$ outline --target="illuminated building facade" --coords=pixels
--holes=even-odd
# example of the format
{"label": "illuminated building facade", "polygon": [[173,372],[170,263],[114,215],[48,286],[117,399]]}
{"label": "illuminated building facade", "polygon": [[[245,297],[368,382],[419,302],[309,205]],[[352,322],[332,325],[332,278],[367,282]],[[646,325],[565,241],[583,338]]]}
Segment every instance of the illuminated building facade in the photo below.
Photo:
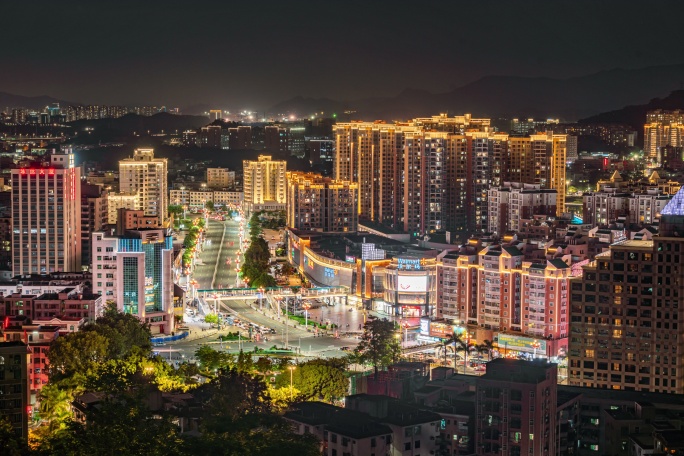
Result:
{"label": "illuminated building facade", "polygon": [[536,184],[545,189],[555,189],[558,195],[557,214],[564,212],[566,152],[566,135],[543,134],[526,137],[513,137],[493,132],[487,119],[472,120],[468,115],[452,118],[442,116],[389,125],[379,122],[361,122],[339,123],[332,128],[335,139],[335,157],[333,165],[335,179],[349,180],[359,184],[358,217],[421,236],[441,230],[474,232],[488,230],[487,190],[492,186],[501,186],[506,181]]}
{"label": "illuminated building facade", "polygon": [[644,127],[644,152],[646,157],[658,162],[662,162],[662,148],[669,146],[680,148],[684,145],[684,111],[678,110],[671,111],[659,110],[647,112],[646,123]]}
{"label": "illuminated building facade", "polygon": [[227,188],[235,186],[235,171],[231,171],[226,168],[207,168],[206,175],[207,187],[212,188]]}
{"label": "illuminated building facade", "polygon": [[432,316],[436,302],[437,284],[436,271],[437,267],[435,258],[428,258],[412,255],[401,255],[392,259],[390,263],[384,267],[376,269],[375,273],[382,277],[382,287],[383,291],[382,300],[376,301],[376,310],[380,310],[392,315],[407,317]]}
{"label": "illuminated building facade", "polygon": [[459,325],[472,325],[491,332],[486,338],[492,340],[498,333],[499,349],[503,348],[502,334],[517,334],[515,341],[511,340],[510,350],[533,352],[532,342],[538,339],[540,343],[539,352],[551,356],[565,354],[567,346],[569,311],[569,299],[568,292],[571,269],[567,264],[558,259],[534,262],[524,261],[522,252],[516,247],[503,245],[491,245],[484,247],[474,244],[464,246],[458,251],[439,254],[437,265],[437,301],[435,317]]}
{"label": "illuminated building facade", "polygon": [[136,149],[132,158],[123,159],[119,163],[119,177],[120,183],[119,188],[121,193],[138,195],[138,206],[132,209],[144,210],[146,216],[156,216],[158,220],[158,225],[163,226],[167,216],[168,197],[167,184],[167,158],[155,158],[153,149]]}
{"label": "illuminated building facade", "polygon": [[74,155],[70,153],[50,153],[48,161],[37,162],[29,166],[12,170],[12,235],[13,275],[42,274],[54,272],[75,272],[81,270],[81,191],[80,168],[74,166]]}
{"label": "illuminated building facade", "polygon": [[557,212],[557,191],[553,189],[542,189],[540,185],[504,182],[502,187],[492,187],[487,191],[488,211],[488,231],[501,235],[509,231],[521,232],[523,221],[532,219],[538,215],[543,215],[555,217]]}
{"label": "illuminated building facade", "polygon": [[140,320],[150,324],[152,333],[170,334],[174,330],[173,301],[174,292],[173,273],[173,251],[172,238],[162,229],[142,229],[128,231],[122,236],[110,237],[101,232],[93,233],[93,290],[102,295],[103,299],[115,301],[119,310],[137,316]]}
{"label": "illuminated building facade", "polygon": [[248,212],[263,210],[280,210],[285,209],[287,191],[286,172],[286,162],[273,160],[271,156],[260,155],[257,161],[243,160],[243,188],[245,208]]}
{"label": "illuminated building facade", "polygon": [[288,190],[288,201],[286,209],[287,219],[287,226],[300,230],[310,230],[326,232],[352,232],[357,230],[358,224],[358,215],[356,211],[356,204],[358,197],[358,185],[347,181],[339,181],[311,173],[287,172]]}

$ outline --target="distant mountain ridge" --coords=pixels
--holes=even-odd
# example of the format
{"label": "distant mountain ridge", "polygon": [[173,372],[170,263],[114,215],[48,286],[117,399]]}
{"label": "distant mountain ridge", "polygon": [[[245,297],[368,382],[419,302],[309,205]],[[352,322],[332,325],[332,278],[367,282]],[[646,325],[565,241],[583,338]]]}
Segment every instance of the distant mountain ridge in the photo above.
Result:
{"label": "distant mountain ridge", "polygon": [[666,97],[662,98],[655,98],[644,104],[627,106],[620,109],[602,113],[586,118],[579,120],[579,123],[587,124],[606,123],[618,123],[632,126],[637,131],[641,131],[646,121],[646,116],[647,112],[659,109],[666,110],[684,110],[684,90],[679,89],[672,92]]}
{"label": "distant mountain ridge", "polygon": [[39,110],[53,103],[58,103],[62,106],[75,105],[81,105],[81,103],[72,102],[58,99],[46,95],[36,96],[24,96],[12,94],[5,92],[0,92],[0,111],[1,111],[7,108],[19,108],[19,107]]}
{"label": "distant mountain ridge", "polygon": [[422,90],[408,89],[394,97],[376,97],[344,102],[327,99],[317,99],[297,97],[274,105],[270,111],[280,113],[295,112],[303,116],[318,111],[332,112],[357,111],[349,118],[363,120],[390,120],[432,115],[444,112],[457,114],[470,113],[477,117],[501,117],[530,116],[540,118],[552,117],[572,121],[632,104],[644,103],[656,96],[662,96],[681,86],[684,79],[684,63],[635,69],[615,69],[584,76],[562,79],[542,77],[488,76],[445,93],[435,94]]}

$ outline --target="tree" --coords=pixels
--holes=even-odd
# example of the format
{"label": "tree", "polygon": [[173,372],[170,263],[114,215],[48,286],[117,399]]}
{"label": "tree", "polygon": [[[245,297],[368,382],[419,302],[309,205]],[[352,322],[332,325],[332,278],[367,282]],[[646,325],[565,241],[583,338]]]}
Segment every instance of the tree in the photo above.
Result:
{"label": "tree", "polygon": [[229,368],[233,367],[235,363],[234,355],[227,353],[217,351],[206,345],[202,345],[196,350],[195,355],[198,359],[200,363],[200,366],[208,371],[213,371],[218,369]]}
{"label": "tree", "polygon": [[320,454],[320,442],[310,434],[301,436],[292,432],[292,427],[276,414],[269,395],[269,389],[259,377],[249,374],[241,374],[235,369],[227,370],[223,369],[215,379],[199,388],[195,394],[205,405],[204,409],[203,436],[190,444],[196,455],[210,454],[252,456],[265,456],[275,454],[286,456],[312,456]]}
{"label": "tree", "polygon": [[401,356],[401,350],[393,323],[385,319],[369,319],[364,326],[364,331],[360,342],[354,351],[358,355],[359,359],[362,363],[369,363],[373,365],[376,377],[379,367],[385,367],[399,360]]}
{"label": "tree", "polygon": [[183,214],[184,210],[182,205],[169,205],[168,208],[168,212],[169,214],[174,216],[174,219],[180,219]]}
{"label": "tree", "polygon": [[52,343],[47,355],[50,362],[50,381],[58,381],[65,378],[84,378],[93,374],[99,365],[108,359],[110,341],[103,335],[93,331],[78,331],[56,338]]}
{"label": "tree", "polygon": [[20,438],[17,435],[14,428],[6,415],[2,417],[0,417],[0,449],[4,456],[21,456],[22,454],[26,454],[26,443]]}
{"label": "tree", "polygon": [[218,324],[219,322],[219,320],[218,315],[214,314],[210,314],[205,316],[205,322],[211,324]]}
{"label": "tree", "polygon": [[472,345],[462,338],[461,334],[454,331],[452,335],[447,339],[446,344],[454,344],[454,368],[456,371],[456,361],[457,353],[460,349],[464,351],[464,374],[466,373],[467,361],[468,357],[468,353]]}
{"label": "tree", "polygon": [[208,201],[205,203],[205,207],[208,211],[212,212],[215,210],[215,206],[213,202],[214,201]]}
{"label": "tree", "polygon": [[274,277],[267,272],[262,269],[259,274],[252,278],[250,283],[251,287],[256,288],[262,288],[260,287],[267,288],[276,287],[277,283]]}
{"label": "tree", "polygon": [[74,397],[73,392],[64,385],[60,385],[51,382],[41,388],[40,395],[40,417],[47,422],[47,426],[46,431],[50,434],[55,432],[64,428],[71,417],[71,403]]}
{"label": "tree", "polygon": [[95,332],[104,336],[108,342],[108,351],[107,353],[109,358],[119,358],[126,357],[131,351],[135,347],[141,348],[144,355],[148,355],[151,351],[151,333],[148,324],[142,322],[134,315],[119,312],[114,305],[109,305],[106,309],[103,316],[97,319],[95,323],[84,326],[84,332]]}
{"label": "tree", "polygon": [[484,340],[481,346],[485,354],[486,352],[488,356],[488,361],[492,361],[491,360],[492,351],[494,350],[494,346],[492,341],[490,340]]}
{"label": "tree", "polygon": [[[315,359],[299,365],[294,371],[293,385],[300,393],[300,399],[308,401],[315,400],[320,400],[331,402],[345,396],[348,392],[349,384],[349,380],[345,373],[346,369],[344,361],[337,359]],[[280,384],[289,383],[289,376],[280,376]]]}
{"label": "tree", "polygon": [[179,456],[189,454],[189,450],[180,435],[180,430],[163,411],[150,412],[139,398],[121,394],[115,398],[109,397],[102,402],[99,407],[87,413],[87,425],[72,421],[68,423],[65,429],[46,438],[42,443],[40,450],[46,454],[67,454],[76,456],[99,455],[140,454],[166,456]]}

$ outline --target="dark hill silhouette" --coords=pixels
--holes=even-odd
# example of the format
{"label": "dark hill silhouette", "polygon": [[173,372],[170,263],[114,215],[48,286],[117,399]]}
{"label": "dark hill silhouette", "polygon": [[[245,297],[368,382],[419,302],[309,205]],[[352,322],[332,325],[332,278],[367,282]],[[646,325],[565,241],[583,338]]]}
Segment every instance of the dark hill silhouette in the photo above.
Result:
{"label": "dark hill silhouette", "polygon": [[82,104],[68,101],[60,100],[46,95],[29,97],[27,96],[16,95],[4,92],[0,92],[0,110],[4,110],[7,108],[14,108],[21,107],[31,109],[40,110],[53,103],[58,103],[62,106],[74,105],[78,105]]}
{"label": "dark hill silhouette", "polygon": [[345,102],[336,102],[332,100],[297,97],[274,106],[270,112],[294,112],[305,115],[315,110],[338,111],[348,109],[357,111],[351,118],[363,120],[385,119],[390,120],[432,115],[442,112],[459,114],[467,112],[481,117],[509,117],[524,113],[531,116],[560,118],[566,121],[571,121],[631,104],[645,103],[655,95],[663,95],[679,87],[684,79],[684,64],[679,64],[636,69],[616,69],[579,77],[565,79],[500,76],[488,76],[446,93],[436,94],[421,90],[408,89],[394,97],[377,97]]}
{"label": "dark hill silhouette", "polygon": [[684,90],[675,90],[666,97],[662,98],[655,98],[644,104],[627,106],[621,109],[606,112],[579,120],[579,123],[587,124],[606,123],[617,123],[631,125],[636,131],[641,131],[646,120],[646,112],[658,109],[671,110],[684,109]]}
{"label": "dark hill silhouette", "polygon": [[93,136],[97,136],[98,140],[107,141],[114,140],[118,138],[131,136],[135,133],[140,133],[149,131],[150,133],[171,132],[181,132],[187,129],[195,129],[209,124],[209,118],[204,116],[199,116],[177,115],[166,113],[159,113],[152,116],[145,116],[134,114],[128,114],[118,118],[114,118],[87,120],[80,120],[69,123],[76,131],[80,131],[86,128],[93,128]]}

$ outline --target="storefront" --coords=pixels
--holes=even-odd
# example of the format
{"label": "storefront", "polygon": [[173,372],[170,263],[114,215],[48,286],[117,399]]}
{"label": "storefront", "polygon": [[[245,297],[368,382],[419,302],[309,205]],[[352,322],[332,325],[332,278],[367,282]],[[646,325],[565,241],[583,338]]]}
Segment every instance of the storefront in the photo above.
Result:
{"label": "storefront", "polygon": [[428,316],[432,316],[436,298],[436,260],[432,258],[423,258],[415,256],[404,255],[392,259],[389,265],[382,268],[376,268],[375,273],[382,277],[383,290],[382,299],[376,302],[376,310],[405,318]]}

